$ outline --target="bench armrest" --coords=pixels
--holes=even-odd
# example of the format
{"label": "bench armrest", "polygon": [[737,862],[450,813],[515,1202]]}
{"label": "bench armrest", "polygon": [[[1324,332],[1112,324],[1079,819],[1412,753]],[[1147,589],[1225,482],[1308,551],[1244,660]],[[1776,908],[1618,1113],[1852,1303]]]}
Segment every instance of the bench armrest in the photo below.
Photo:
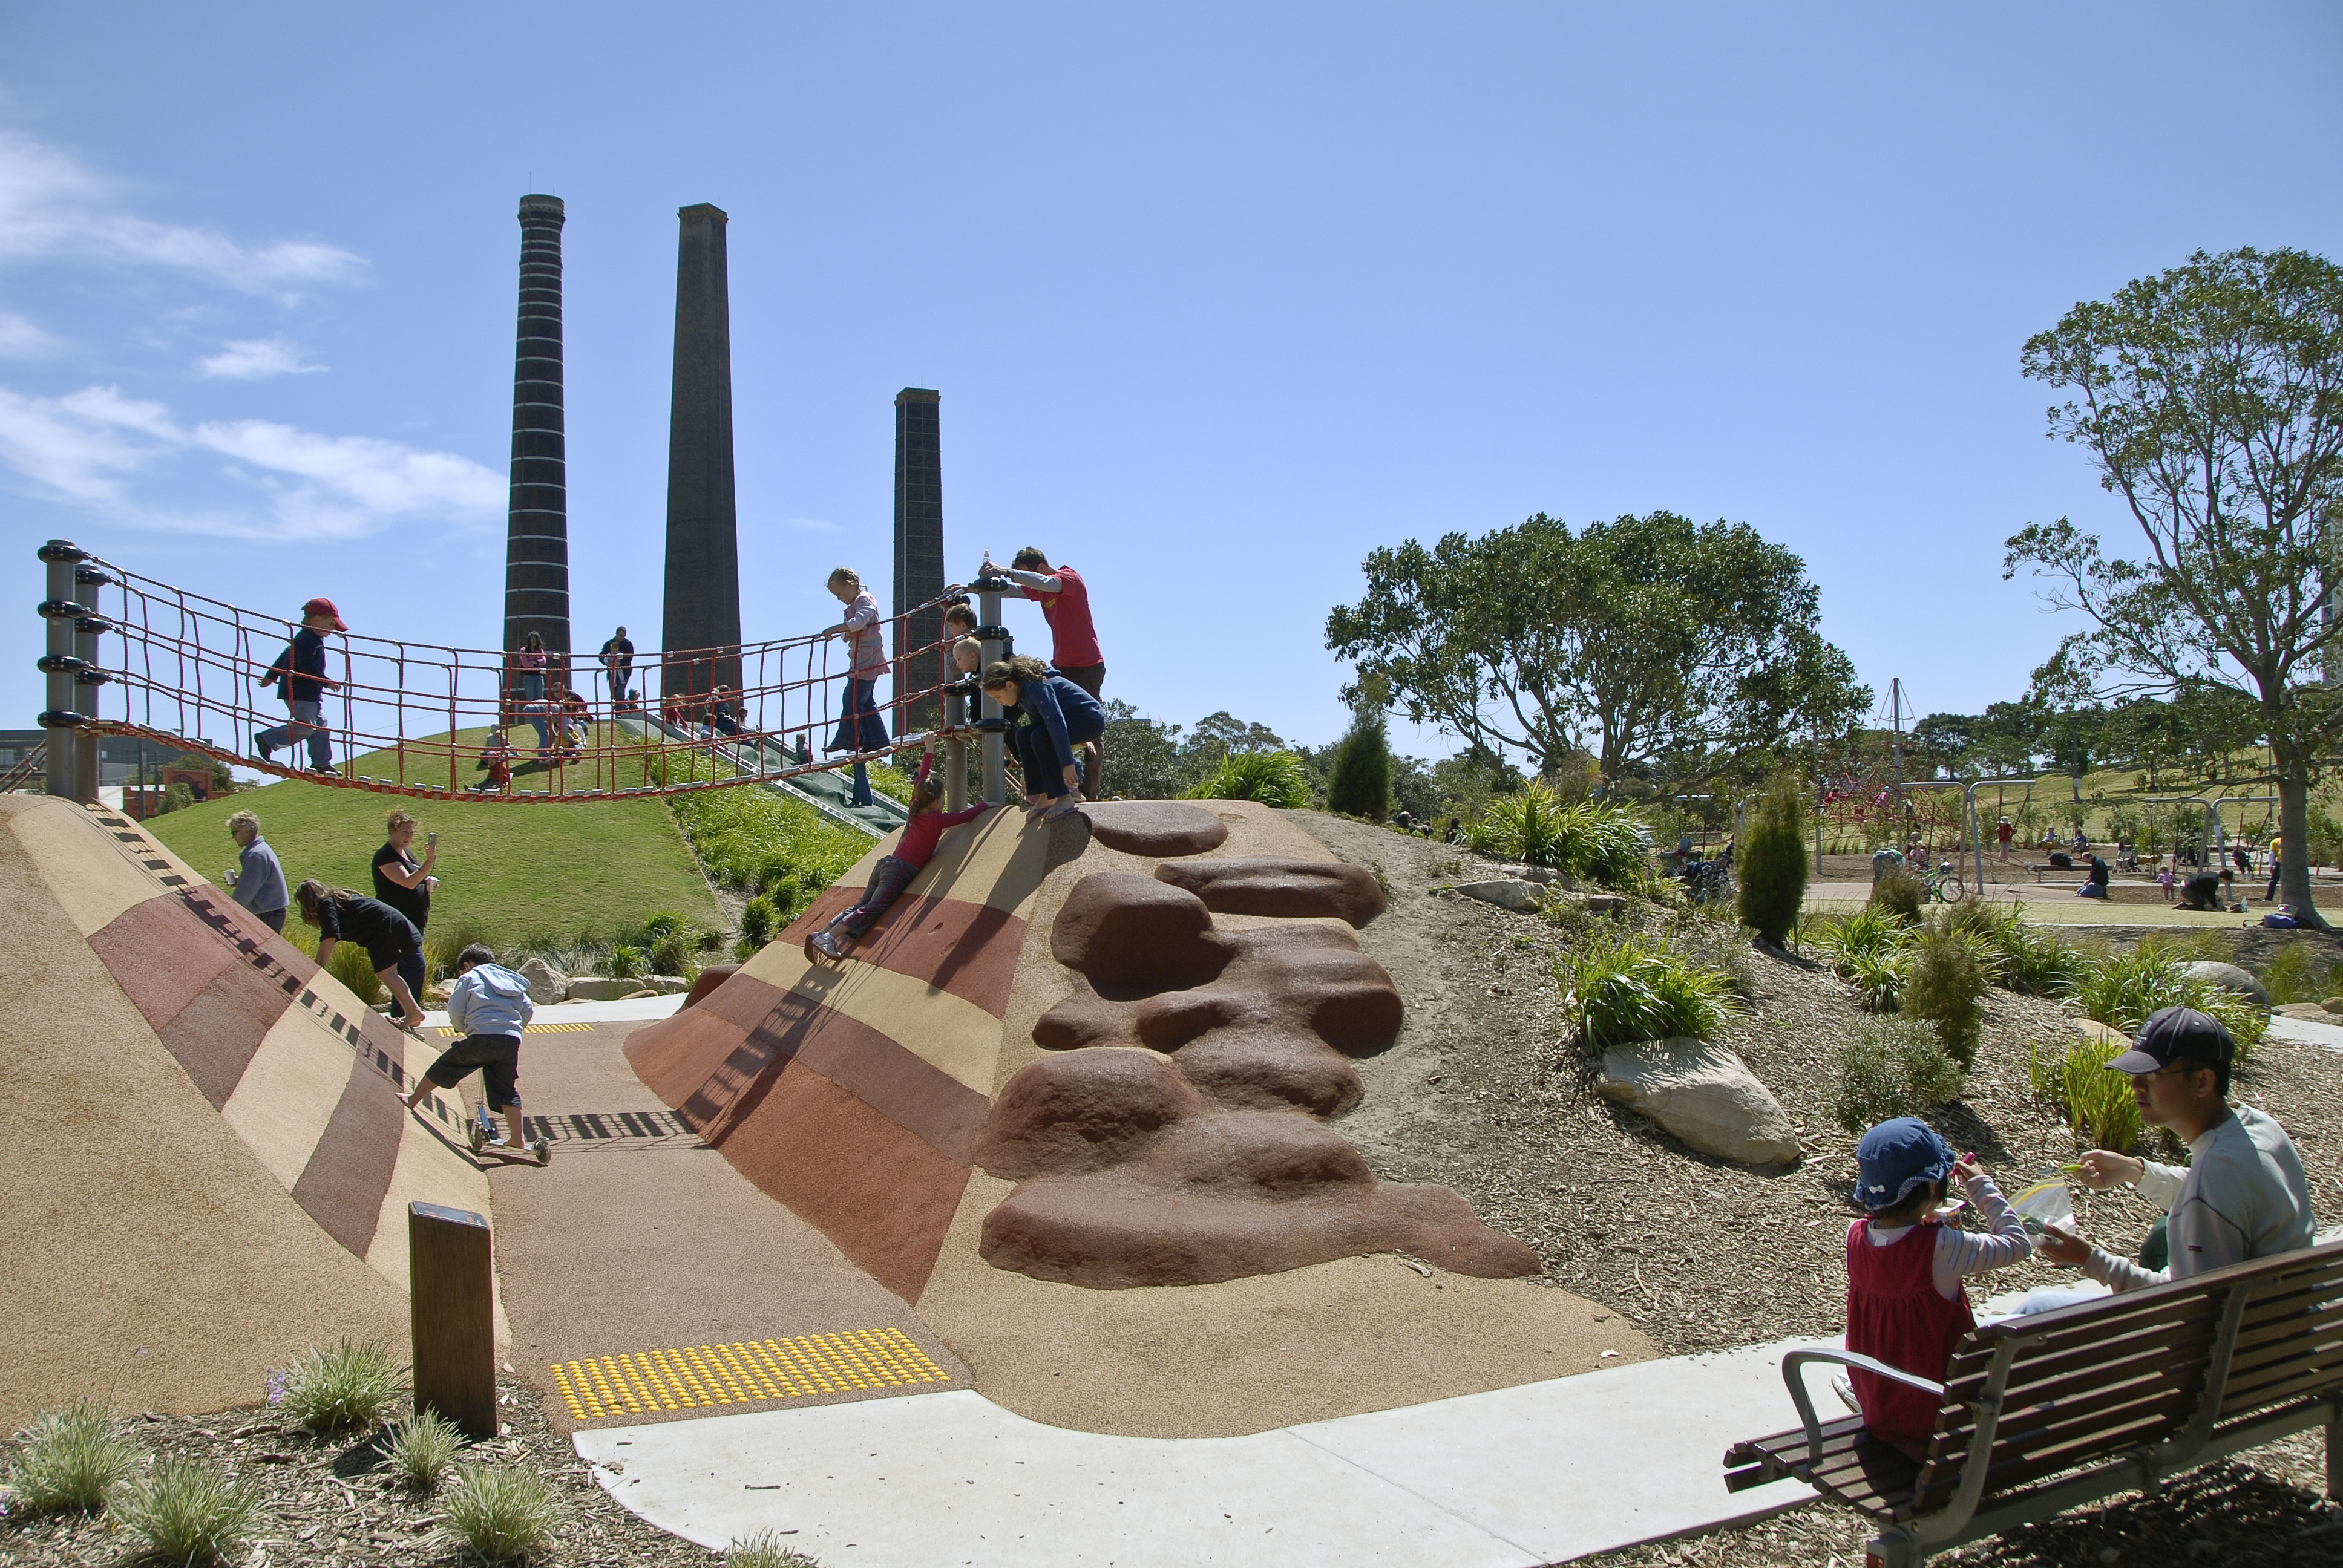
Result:
{"label": "bench armrest", "polygon": [[1946,1386],[1861,1354],[1822,1346],[1788,1352],[1782,1362],[1782,1372],[1807,1438],[1809,1456],[1818,1453],[1822,1446],[1821,1428],[1802,1375],[1804,1365],[1815,1361],[1856,1368],[1934,1395],[1942,1402]]}

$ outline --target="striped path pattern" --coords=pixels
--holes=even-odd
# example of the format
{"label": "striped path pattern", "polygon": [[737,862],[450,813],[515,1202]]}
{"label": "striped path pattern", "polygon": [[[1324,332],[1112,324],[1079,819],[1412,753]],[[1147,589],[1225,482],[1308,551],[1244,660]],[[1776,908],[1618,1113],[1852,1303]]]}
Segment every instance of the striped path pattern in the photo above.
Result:
{"label": "striped path pattern", "polygon": [[10,1181],[0,1185],[0,1332],[13,1345],[0,1375],[0,1422],[17,1423],[47,1395],[102,1390],[117,1408],[200,1409],[259,1397],[267,1367],[343,1335],[404,1340],[408,1267],[405,1208],[413,1200],[488,1213],[487,1176],[461,1147],[461,1105],[442,1096],[430,1121],[406,1115],[394,1097],[425,1051],[122,816],[43,796],[0,796],[0,898],[10,910],[0,941],[0,1133],[12,1150]]}
{"label": "striped path pattern", "polygon": [[1008,1000],[1025,933],[1027,910],[1051,864],[1051,830],[1024,828],[1021,812],[1001,809],[946,835],[940,850],[841,967],[816,965],[803,955],[802,938],[856,900],[891,838],[864,859],[781,936],[699,1005],[630,1035],[626,1054],[642,1081],[754,1183],[826,1234],[846,1257],[905,1302],[916,1302],[932,1271],[969,1178],[973,1143],[987,1114]]}
{"label": "striped path pattern", "polygon": [[582,1358],[555,1364],[549,1369],[574,1421],[584,1422],[627,1414],[790,1400],[826,1392],[916,1391],[919,1385],[951,1382],[951,1378],[900,1331],[890,1327]]}

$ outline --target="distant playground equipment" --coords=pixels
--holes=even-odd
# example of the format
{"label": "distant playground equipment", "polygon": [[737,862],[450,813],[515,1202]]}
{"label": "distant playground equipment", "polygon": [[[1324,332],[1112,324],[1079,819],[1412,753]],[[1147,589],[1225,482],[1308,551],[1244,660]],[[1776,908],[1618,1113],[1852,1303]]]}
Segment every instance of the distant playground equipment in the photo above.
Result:
{"label": "distant playground equipment", "polygon": [[[301,769],[297,749],[264,758],[254,738],[283,721],[282,706],[258,685],[287,647],[294,624],[148,578],[64,540],[49,540],[36,552],[47,567],[46,651],[37,665],[47,677],[45,763],[50,794],[95,802],[99,735],[139,736],[245,768],[336,787],[424,799],[569,801],[656,796],[802,777],[940,744],[956,808],[965,802],[965,746],[977,742],[987,799],[1004,799],[1002,719],[998,705],[957,685],[946,639],[908,649],[893,668],[932,673],[924,685],[902,680],[886,703],[895,735],[885,748],[815,757],[814,746],[834,725],[847,673],[843,653],[821,634],[713,648],[665,650],[643,661],[659,671],[662,695],[654,701],[633,690],[564,706],[558,696],[586,656],[557,655],[540,699],[526,700],[512,652],[439,647],[337,631],[328,639],[330,681],[319,716],[337,763],[327,772]],[[483,789],[477,779],[479,747],[466,731],[530,732],[545,743],[514,759],[543,761],[542,788]],[[1011,650],[1001,612],[1005,579],[975,582],[987,661]],[[942,720],[932,729],[901,734],[900,722],[931,703]],[[897,629],[945,602],[940,595],[885,622]],[[351,759],[378,756],[381,777],[350,774]],[[590,745],[575,731],[591,726]]]}

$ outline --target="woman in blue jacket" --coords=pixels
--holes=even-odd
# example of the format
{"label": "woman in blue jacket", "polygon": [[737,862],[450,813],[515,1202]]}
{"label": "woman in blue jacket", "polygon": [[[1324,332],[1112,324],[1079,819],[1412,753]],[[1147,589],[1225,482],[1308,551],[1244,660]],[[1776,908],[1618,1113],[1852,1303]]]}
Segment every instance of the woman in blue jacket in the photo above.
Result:
{"label": "woman in blue jacket", "polygon": [[1074,749],[1102,738],[1105,716],[1100,702],[1081,686],[1031,657],[1018,656],[990,664],[980,678],[984,695],[1001,704],[1012,748],[1024,776],[1029,812],[1053,821],[1081,805],[1081,773]]}

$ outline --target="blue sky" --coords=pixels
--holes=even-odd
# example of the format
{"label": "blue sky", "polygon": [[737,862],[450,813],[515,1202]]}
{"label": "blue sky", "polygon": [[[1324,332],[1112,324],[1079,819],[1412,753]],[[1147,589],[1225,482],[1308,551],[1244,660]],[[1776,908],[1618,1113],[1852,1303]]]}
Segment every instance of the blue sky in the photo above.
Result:
{"label": "blue sky", "polygon": [[1923,708],[1972,710],[2018,692],[2058,631],[1998,568],[2006,535],[2065,513],[2117,536],[2124,526],[2075,450],[2044,439],[2045,390],[2018,377],[2019,344],[2074,304],[2208,247],[2291,245],[2343,256],[2343,10],[2329,5],[1978,6],[720,6],[102,7],[14,5],[0,12],[0,564],[20,609],[0,678],[9,727],[39,708],[36,541],[62,534],[161,578],[281,613],[323,592],[363,631],[482,647],[498,636],[519,195],[546,189],[565,198],[572,578],[578,640],[658,627],[677,206],[709,200],[729,209],[744,625],[752,638],[821,625],[832,564],[888,578],[893,394],[907,384],[942,390],[946,541],[955,566],[1034,541],[1091,578],[1112,694],[1181,724],[1223,707],[1305,742],[1330,739],[1344,722],[1322,626],[1373,546],[1554,514],[1574,523],[1656,508],[1747,523],[1802,553],[1822,588],[1825,628],[1880,690],[1900,675]]}

